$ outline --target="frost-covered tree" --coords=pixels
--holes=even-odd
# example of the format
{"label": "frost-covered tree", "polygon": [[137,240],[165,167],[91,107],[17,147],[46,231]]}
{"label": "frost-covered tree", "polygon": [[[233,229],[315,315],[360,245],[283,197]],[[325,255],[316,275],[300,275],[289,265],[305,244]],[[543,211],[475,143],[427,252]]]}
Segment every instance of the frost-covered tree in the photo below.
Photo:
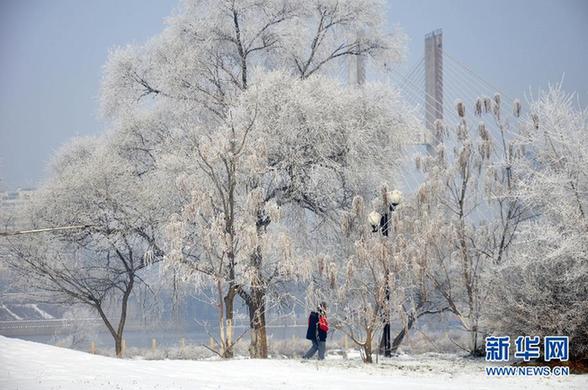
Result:
{"label": "frost-covered tree", "polygon": [[283,67],[294,70],[296,74],[303,78],[309,77],[317,72],[322,72],[327,68],[332,70],[336,60],[350,56],[361,56],[371,58],[377,64],[381,65],[397,62],[403,55],[405,40],[403,35],[398,31],[389,34],[383,30],[386,11],[384,3],[380,1],[368,0],[336,0],[323,0],[319,1],[299,1],[296,7],[297,12],[291,23],[280,26],[280,33],[284,35],[286,45],[277,50],[277,54],[273,56],[283,63]]}
{"label": "frost-covered tree", "polygon": [[121,356],[123,334],[127,317],[129,300],[134,290],[143,283],[142,272],[152,263],[162,259],[158,231],[161,216],[158,200],[153,198],[149,182],[133,173],[133,166],[117,154],[114,147],[104,138],[78,138],[66,145],[54,158],[49,178],[35,194],[29,205],[22,211],[25,219],[33,227],[87,226],[82,229],[19,236],[10,240],[8,262],[12,270],[21,277],[29,290],[34,290],[40,299],[54,303],[85,304],[96,311],[114,339],[116,356]]}
{"label": "frost-covered tree", "polygon": [[515,145],[525,152],[513,164],[514,168],[522,173],[517,184],[517,194],[533,212],[533,217],[523,224],[512,251],[495,275],[488,314],[494,322],[495,331],[511,335],[566,335],[570,336],[570,351],[572,358],[586,358],[588,354],[588,221],[586,213],[588,208],[588,116],[585,110],[579,109],[573,102],[573,95],[565,94],[558,85],[542,93],[531,105],[530,115],[522,127],[521,136]]}
{"label": "frost-covered tree", "polygon": [[[314,281],[309,287],[309,296],[317,295],[330,303],[332,322],[335,327],[347,334],[356,345],[360,347],[362,359],[369,364],[373,361],[373,344],[384,323],[390,321],[392,316],[391,305],[397,310],[405,301],[400,283],[409,281],[405,272],[405,263],[394,253],[399,246],[392,245],[392,241],[379,234],[380,213],[378,213],[373,217],[361,196],[356,196],[350,211],[342,214],[342,236],[340,241],[346,261],[337,263],[331,255],[318,256]],[[378,208],[390,213],[388,209],[390,193],[385,185],[382,192],[384,207]],[[377,219],[374,230],[368,223],[368,217]],[[386,226],[391,230],[392,226]]]}
{"label": "frost-covered tree", "polygon": [[[293,203],[314,213],[325,213],[337,202],[350,201],[346,172],[354,162],[373,161],[380,157],[392,162],[391,155],[374,153],[358,143],[359,135],[369,134],[384,151],[392,152],[394,133],[386,133],[392,128],[398,128],[407,121],[391,106],[382,112],[382,105],[370,106],[381,92],[381,88],[374,93],[348,95],[346,106],[351,117],[335,105],[338,112],[321,111],[342,93],[334,81],[328,87],[321,87],[322,80],[311,80],[303,92],[317,108],[296,99],[289,92],[301,90],[296,80],[327,73],[348,56],[365,55],[382,63],[397,60],[401,55],[404,37],[400,34],[386,34],[383,30],[383,3],[376,1],[262,1],[185,1],[168,21],[169,26],[159,35],[143,46],[123,48],[113,52],[106,66],[102,97],[102,108],[107,117],[116,122],[124,118],[128,123],[150,111],[165,117],[169,135],[168,151],[191,149],[184,153],[184,169],[175,163],[177,173],[188,170],[188,175],[199,179],[194,182],[210,184],[197,188],[215,199],[214,217],[224,221],[222,230],[235,240],[236,226],[252,211],[237,210],[251,194],[260,199],[255,214],[256,242],[262,243],[271,220],[266,215],[266,205]],[[264,271],[263,250],[260,244],[248,255],[254,270],[247,292],[232,276],[235,266],[229,260],[225,279],[228,283],[225,297],[232,297],[236,291],[248,305],[252,330],[252,356],[266,357],[267,353],[265,334],[265,281],[259,282]],[[274,83],[274,88],[282,88],[281,97],[262,85],[268,70],[285,71],[283,81]],[[244,158],[267,164],[257,172]],[[202,197],[187,196],[184,211]],[[232,306],[225,303],[224,318],[232,318]],[[198,237],[190,235],[189,247],[196,250]],[[326,185],[338,189],[329,195],[319,187]],[[351,120],[360,130],[352,132],[344,120]],[[314,94],[309,90],[314,84],[324,95]],[[261,85],[257,93],[248,91],[257,84]],[[312,123],[326,113],[329,119]],[[210,158],[222,168],[207,164]],[[233,248],[225,254],[233,258]],[[371,122],[361,122],[373,115]],[[278,119],[283,128],[272,122]],[[249,134],[254,128],[256,136]]]}
{"label": "frost-covered tree", "polygon": [[474,354],[480,353],[482,346],[480,340],[486,330],[482,329],[482,315],[488,293],[487,285],[494,266],[501,263],[512,243],[520,222],[524,219],[525,209],[515,191],[516,172],[512,168],[513,161],[518,155],[519,149],[513,147],[513,135],[509,133],[500,94],[492,98],[480,98],[475,102],[474,111],[476,115],[494,122],[498,128],[494,139],[484,120],[476,126],[469,125],[464,102],[457,102],[456,108],[460,123],[450,129],[438,120],[434,134],[438,144],[432,155],[417,158],[417,165],[425,174],[425,181],[416,195],[424,217],[418,221],[430,226],[422,249],[431,260],[432,270],[427,276],[470,337],[470,341],[462,348]]}
{"label": "frost-covered tree", "polygon": [[[196,227],[181,230],[181,234],[196,233],[177,242],[183,248],[173,253],[190,254],[195,270],[203,264],[198,254],[211,252],[211,247],[200,247],[197,237],[212,236],[204,242],[215,243],[215,259],[208,269],[223,270],[214,276],[228,282],[228,290],[223,300],[230,320],[226,327],[233,322],[225,303],[232,302],[231,297],[238,294],[252,311],[254,340],[265,340],[265,296],[290,278],[308,277],[308,267],[303,257],[291,255],[290,241],[299,237],[288,237],[284,226],[270,227],[271,222],[277,223],[278,210],[284,207],[297,208],[315,215],[330,216],[350,204],[350,195],[362,190],[390,171],[391,163],[397,156],[403,127],[411,122],[393,114],[389,107],[400,107],[397,96],[381,86],[373,85],[370,91],[342,87],[334,81],[321,77],[304,80],[278,72],[272,72],[242,96],[241,104],[231,111],[231,122],[207,136],[202,136],[202,131],[194,133],[201,138],[183,141],[188,158],[176,160],[181,166],[174,169],[185,173],[182,185],[193,195],[182,218],[183,224],[196,222]],[[214,229],[209,224],[219,217],[222,228]],[[195,162],[199,165],[192,172],[185,166]],[[268,248],[272,248],[277,257],[266,256]],[[242,259],[225,261],[225,257]],[[377,167],[376,174],[368,171]]]}
{"label": "frost-covered tree", "polygon": [[113,51],[106,66],[102,90],[102,109],[110,117],[136,107],[138,102],[147,104],[149,96],[169,99],[175,102],[193,103],[216,118],[224,118],[228,109],[238,95],[256,80],[251,75],[253,67],[260,66],[271,70],[282,69],[303,78],[319,73],[324,73],[350,56],[369,56],[381,64],[395,62],[403,56],[405,38],[401,32],[388,33],[384,32],[385,8],[383,2],[375,0],[320,0],[311,2],[299,0],[272,0],[261,2],[253,0],[185,0],[168,20],[168,28],[143,46],[130,46]]}
{"label": "frost-covered tree", "polygon": [[[446,303],[434,295],[434,287],[427,276],[432,271],[428,254],[422,248],[426,243],[427,236],[423,230],[430,225],[418,223],[423,214],[412,199],[398,207],[400,193],[389,191],[388,186],[383,185],[379,196],[366,206],[361,196],[356,196],[350,209],[341,213],[341,231],[334,241],[342,249],[334,256],[340,256],[344,261],[339,261],[331,254],[325,253],[317,259],[312,281],[308,292],[309,298],[313,297],[330,302],[331,319],[335,327],[346,334],[360,349],[364,361],[370,364],[373,360],[374,345],[384,325],[392,322],[400,325],[391,346],[392,352],[396,351],[416,321],[425,315],[439,313],[448,310]],[[384,346],[380,343],[380,351]]]}

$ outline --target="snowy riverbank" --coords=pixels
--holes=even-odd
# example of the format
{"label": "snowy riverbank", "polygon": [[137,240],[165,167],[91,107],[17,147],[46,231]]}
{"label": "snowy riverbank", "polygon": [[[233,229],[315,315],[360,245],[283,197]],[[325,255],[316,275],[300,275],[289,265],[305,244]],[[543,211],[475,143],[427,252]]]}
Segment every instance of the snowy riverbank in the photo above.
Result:
{"label": "snowy riverbank", "polygon": [[446,355],[406,356],[392,359],[383,363],[367,366],[356,360],[331,359],[318,364],[314,362],[302,363],[296,360],[261,360],[239,359],[227,361],[214,360],[198,361],[173,361],[121,360],[0,336],[0,388],[5,390],[52,389],[70,390],[85,389],[293,389],[390,389],[394,388],[411,389],[495,389],[588,389],[588,375],[579,376],[574,375],[564,378],[494,378],[486,377],[483,370],[484,362]]}

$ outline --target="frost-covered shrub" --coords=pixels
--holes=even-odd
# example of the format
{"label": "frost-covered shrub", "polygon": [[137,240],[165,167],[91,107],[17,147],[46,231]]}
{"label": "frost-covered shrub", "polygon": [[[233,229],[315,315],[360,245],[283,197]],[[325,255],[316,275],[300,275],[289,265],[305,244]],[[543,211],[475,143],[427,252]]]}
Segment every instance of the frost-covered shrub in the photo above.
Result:
{"label": "frost-covered shrub", "polygon": [[63,314],[63,319],[68,320],[66,323],[68,334],[63,336],[55,336],[53,342],[59,346],[75,349],[84,350],[89,346],[91,341],[96,339],[99,330],[100,324],[95,321],[96,315],[94,311],[87,307],[80,305],[74,305]]}
{"label": "frost-covered shrub", "polygon": [[533,217],[525,223],[508,259],[496,272],[492,285],[492,304],[486,308],[498,332],[514,335],[569,335],[571,357],[588,358],[588,134],[588,116],[585,110],[580,110],[573,105],[573,95],[564,94],[558,86],[541,94],[531,107],[531,112],[518,143],[527,152],[514,162],[514,169],[520,172],[517,187],[517,194],[533,212]]}
{"label": "frost-covered shrub", "polygon": [[490,319],[494,320],[496,334],[503,334],[515,337],[522,335],[540,336],[557,335],[566,335],[570,337],[570,353],[572,358],[588,358],[588,258],[586,254],[588,250],[587,239],[578,251],[572,249],[573,244],[558,231],[541,223],[534,223],[526,227],[519,240],[533,243],[516,245],[512,255],[506,263],[497,271],[492,288],[492,302],[488,308]]}
{"label": "frost-covered shrub", "polygon": [[125,354],[125,358],[152,360],[163,360],[167,359],[172,360],[203,360],[207,359],[218,358],[218,356],[203,346],[201,345],[187,345],[181,348],[179,347],[159,347],[155,350],[148,348],[142,348],[132,347],[128,348]]}

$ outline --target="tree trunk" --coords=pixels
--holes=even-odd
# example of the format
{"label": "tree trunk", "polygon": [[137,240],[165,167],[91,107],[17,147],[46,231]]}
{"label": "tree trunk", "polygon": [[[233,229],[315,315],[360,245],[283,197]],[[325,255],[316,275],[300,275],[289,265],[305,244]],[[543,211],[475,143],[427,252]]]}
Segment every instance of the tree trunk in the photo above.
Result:
{"label": "tree trunk", "polygon": [[373,336],[371,330],[368,330],[366,334],[366,340],[363,346],[364,354],[364,362],[367,363],[371,363],[373,362],[372,355],[372,340]]}
{"label": "tree trunk", "polygon": [[402,329],[394,339],[392,343],[391,352],[395,353],[405,337],[408,333],[416,321],[416,319],[421,317],[425,315],[438,314],[442,313],[446,311],[452,311],[451,307],[444,307],[437,310],[428,310],[420,312],[416,315],[410,314],[408,322],[406,327]]}
{"label": "tree trunk", "polygon": [[129,276],[130,279],[128,283],[125,291],[123,295],[121,307],[121,313],[115,339],[115,346],[116,354],[118,358],[122,358],[122,339],[126,322],[128,303],[128,301],[134,285],[134,273]]}
{"label": "tree trunk", "polygon": [[116,356],[117,358],[121,358],[123,357],[122,342],[122,334],[121,334],[114,336],[115,342],[115,350]]}
{"label": "tree trunk", "polygon": [[393,353],[397,352],[397,350],[405,337],[407,333],[412,327],[415,321],[415,316],[411,315],[407,324],[406,328],[403,328],[397,335],[392,342],[391,351]]}
{"label": "tree trunk", "polygon": [[236,294],[235,286],[231,286],[227,294],[224,298],[226,321],[225,320],[224,345],[220,346],[222,347],[221,356],[224,358],[232,358],[234,355],[233,346],[234,314],[234,298]]}
{"label": "tree trunk", "polygon": [[268,356],[267,336],[266,332],[265,303],[265,289],[261,287],[253,287],[249,307],[251,334],[250,357],[255,358],[267,358]]}
{"label": "tree trunk", "polygon": [[[268,351],[266,329],[266,282],[262,273],[262,265],[263,257],[261,247],[257,246],[251,256],[250,261],[255,271],[254,277],[249,298],[245,300],[248,306],[249,310],[251,334],[250,357],[255,358],[268,358]],[[256,223],[256,233],[260,241],[266,227],[270,222],[269,218],[259,211]]]}
{"label": "tree trunk", "polygon": [[112,336],[115,342],[115,352],[117,358],[122,358],[122,342],[126,320],[127,312],[128,300],[132,291],[134,283],[134,275],[132,275],[130,280],[127,285],[122,298],[121,308],[121,312],[118,326],[116,330],[114,328],[103,310],[101,302],[97,301],[93,304]]}
{"label": "tree trunk", "polygon": [[478,344],[479,328],[476,320],[476,324],[472,326],[471,335],[472,338],[471,343],[472,343],[471,354],[472,356],[479,357],[484,356],[484,352],[482,346]]}

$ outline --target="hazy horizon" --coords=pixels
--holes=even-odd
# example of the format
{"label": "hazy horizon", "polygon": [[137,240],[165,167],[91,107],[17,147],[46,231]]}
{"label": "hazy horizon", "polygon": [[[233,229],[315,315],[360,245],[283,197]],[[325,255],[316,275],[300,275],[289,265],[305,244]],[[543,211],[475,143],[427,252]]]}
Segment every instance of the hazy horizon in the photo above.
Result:
{"label": "hazy horizon", "polygon": [[[0,4],[0,155],[0,190],[37,186],[53,153],[73,136],[97,134],[104,130],[104,125],[98,117],[98,95],[102,68],[111,47],[143,42],[163,29],[163,21],[177,4],[176,0],[78,2],[74,0],[59,0],[50,2],[35,0],[24,2],[7,0]],[[424,34],[438,28],[444,30],[444,48],[494,85],[498,86],[510,95],[526,99],[524,94],[563,80],[564,90],[578,92],[578,101],[585,107],[588,99],[588,53],[584,39],[588,34],[588,2],[577,0],[559,1],[541,0],[533,2],[499,0],[491,2],[458,0],[447,2],[432,1],[389,0],[388,18],[389,29],[398,24],[409,36],[409,55],[403,69],[410,69],[422,56]]]}

